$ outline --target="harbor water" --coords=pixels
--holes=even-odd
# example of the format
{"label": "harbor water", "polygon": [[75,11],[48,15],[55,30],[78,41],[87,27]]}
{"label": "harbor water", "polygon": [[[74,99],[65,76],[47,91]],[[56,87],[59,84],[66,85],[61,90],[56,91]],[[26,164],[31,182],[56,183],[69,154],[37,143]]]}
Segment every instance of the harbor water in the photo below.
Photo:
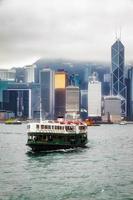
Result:
{"label": "harbor water", "polygon": [[0,200],[133,200],[133,124],[125,125],[104,125],[93,127],[88,127],[88,140],[87,148],[81,148],[66,150],[55,151],[51,152],[33,153],[31,152],[29,147],[26,146],[27,137],[26,132],[26,124],[18,125],[8,125],[0,124]]}

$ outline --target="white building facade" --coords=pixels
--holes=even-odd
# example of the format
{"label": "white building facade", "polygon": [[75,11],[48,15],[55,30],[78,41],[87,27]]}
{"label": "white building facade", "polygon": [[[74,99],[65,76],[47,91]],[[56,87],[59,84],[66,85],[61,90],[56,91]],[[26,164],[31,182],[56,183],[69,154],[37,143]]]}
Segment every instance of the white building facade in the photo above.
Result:
{"label": "white building facade", "polygon": [[91,78],[93,79],[89,80],[88,87],[88,117],[101,117],[101,96],[102,98],[101,93],[101,82],[97,81],[96,78],[97,77],[93,77]]}
{"label": "white building facade", "polygon": [[27,65],[29,66],[25,66],[24,69],[25,73],[24,74],[24,79],[26,83],[34,83],[35,81],[35,73],[36,65]]}
{"label": "white building facade", "polygon": [[13,69],[0,69],[0,80],[9,81],[15,81],[15,77],[16,71]]}
{"label": "white building facade", "polygon": [[67,86],[66,89],[66,112],[77,112],[75,113],[79,112],[79,96],[80,98],[79,93],[79,87],[75,86]]}
{"label": "white building facade", "polygon": [[121,120],[121,98],[119,96],[115,96],[111,95],[113,96],[105,96],[104,98],[103,107],[103,111],[104,109],[103,115],[102,117],[103,121],[110,121],[114,123],[116,122],[120,122]]}

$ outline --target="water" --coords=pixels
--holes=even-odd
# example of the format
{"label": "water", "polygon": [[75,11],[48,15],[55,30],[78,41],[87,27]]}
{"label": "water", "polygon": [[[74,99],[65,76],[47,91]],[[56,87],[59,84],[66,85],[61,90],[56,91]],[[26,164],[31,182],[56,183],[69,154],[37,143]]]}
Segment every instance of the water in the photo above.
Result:
{"label": "water", "polygon": [[0,124],[0,200],[133,200],[133,125],[102,125],[98,127],[89,127],[88,132],[89,143],[88,144],[88,148],[72,150],[42,153],[32,153],[29,148],[25,145],[27,140],[26,129],[26,125],[4,125]]}

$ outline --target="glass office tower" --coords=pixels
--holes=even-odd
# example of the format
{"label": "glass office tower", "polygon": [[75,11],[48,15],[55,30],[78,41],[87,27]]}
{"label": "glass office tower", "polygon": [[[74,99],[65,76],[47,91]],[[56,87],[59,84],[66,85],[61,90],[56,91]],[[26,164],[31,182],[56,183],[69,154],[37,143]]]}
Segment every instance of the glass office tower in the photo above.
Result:
{"label": "glass office tower", "polygon": [[129,120],[133,120],[133,68],[132,66],[129,70],[128,68],[128,92],[127,105],[128,105],[127,108],[128,114],[128,118]]}
{"label": "glass office tower", "polygon": [[58,71],[56,72],[55,73],[55,78],[54,76],[55,84],[54,82],[55,88],[55,119],[59,118],[57,117],[63,117],[64,119],[65,115],[66,95],[66,87],[68,84],[68,76],[66,72],[64,71]]}
{"label": "glass office tower", "polygon": [[126,100],[127,92],[125,83],[124,74],[124,46],[118,38],[115,43],[112,45],[111,50],[111,54],[112,70],[111,87],[111,91],[112,95],[119,96],[121,99],[121,114],[124,118],[126,115]]}
{"label": "glass office tower", "polygon": [[40,79],[41,95],[41,99],[42,115],[43,119],[53,119],[54,111],[54,72],[50,69],[43,69],[40,73]]}

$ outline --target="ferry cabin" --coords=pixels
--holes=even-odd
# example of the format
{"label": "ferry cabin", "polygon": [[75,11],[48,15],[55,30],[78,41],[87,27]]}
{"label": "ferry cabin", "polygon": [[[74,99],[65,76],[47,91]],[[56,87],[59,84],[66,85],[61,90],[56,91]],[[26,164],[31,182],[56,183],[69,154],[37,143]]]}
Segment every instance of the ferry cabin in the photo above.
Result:
{"label": "ferry cabin", "polygon": [[34,147],[37,145],[45,145],[45,146],[47,149],[46,145],[49,145],[50,149],[57,148],[68,148],[80,146],[84,146],[87,142],[87,126],[80,124],[79,125],[75,124],[70,124],[52,123],[31,123],[27,125],[28,133],[28,140],[27,145]]}

